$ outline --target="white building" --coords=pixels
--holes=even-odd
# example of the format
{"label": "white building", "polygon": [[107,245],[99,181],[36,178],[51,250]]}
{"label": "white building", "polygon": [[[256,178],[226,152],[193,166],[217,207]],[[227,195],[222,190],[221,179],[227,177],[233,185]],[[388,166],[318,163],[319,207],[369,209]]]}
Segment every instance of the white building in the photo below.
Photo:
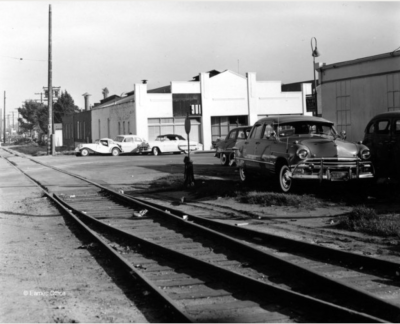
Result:
{"label": "white building", "polygon": [[153,140],[159,134],[175,133],[186,137],[184,125],[185,119],[188,113],[191,120],[190,139],[202,143],[204,148],[208,150],[216,138],[225,136],[231,128],[241,125],[252,125],[260,118],[271,115],[307,114],[306,109],[306,95],[311,94],[311,84],[302,84],[302,91],[290,92],[282,92],[282,86],[280,81],[257,81],[255,73],[247,73],[246,77],[229,70],[220,72],[214,70],[206,73],[201,73],[191,81],[172,81],[170,86],[152,90],[148,90],[145,83],[134,85],[134,90],[125,97],[111,96],[92,108],[92,140],[103,137],[115,138],[117,134],[131,133],[139,135],[149,140]]}

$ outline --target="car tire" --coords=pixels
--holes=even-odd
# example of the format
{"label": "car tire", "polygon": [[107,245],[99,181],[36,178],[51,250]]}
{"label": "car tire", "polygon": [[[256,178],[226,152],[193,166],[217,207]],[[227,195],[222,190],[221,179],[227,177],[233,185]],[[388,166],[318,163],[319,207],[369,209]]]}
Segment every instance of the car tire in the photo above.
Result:
{"label": "car tire", "polygon": [[83,149],[80,151],[80,155],[84,157],[89,155],[89,151],[87,149]]}
{"label": "car tire", "polygon": [[227,154],[223,153],[220,154],[220,159],[221,165],[227,166],[229,163],[229,156],[228,158]]}
{"label": "car tire", "polygon": [[120,150],[116,148],[113,148],[111,152],[112,156],[119,156],[120,152]]}
{"label": "car tire", "polygon": [[158,147],[154,147],[152,150],[153,155],[156,156],[157,156],[161,153]]}
{"label": "car tire", "polygon": [[240,167],[239,170],[239,175],[241,182],[242,182],[246,183],[250,181],[250,177],[248,172],[244,167]]}
{"label": "car tire", "polygon": [[290,171],[289,167],[285,164],[281,164],[278,170],[278,188],[281,192],[286,193],[290,191],[292,189],[293,185],[293,181],[289,176]]}

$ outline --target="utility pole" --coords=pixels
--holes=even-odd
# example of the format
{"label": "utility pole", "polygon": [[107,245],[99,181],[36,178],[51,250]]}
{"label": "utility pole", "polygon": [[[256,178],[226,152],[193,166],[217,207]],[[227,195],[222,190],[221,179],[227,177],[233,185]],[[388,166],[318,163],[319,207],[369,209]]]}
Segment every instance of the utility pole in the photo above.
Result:
{"label": "utility pole", "polygon": [[4,91],[4,118],[3,122],[4,120],[3,135],[3,141],[5,145],[6,141],[6,91]]}
{"label": "utility pole", "polygon": [[53,105],[52,74],[52,12],[51,5],[49,5],[49,30],[48,53],[48,107],[49,111],[48,116],[49,120],[48,121],[48,155],[54,155],[54,147],[53,128],[54,130],[53,123],[53,109],[52,105]]}

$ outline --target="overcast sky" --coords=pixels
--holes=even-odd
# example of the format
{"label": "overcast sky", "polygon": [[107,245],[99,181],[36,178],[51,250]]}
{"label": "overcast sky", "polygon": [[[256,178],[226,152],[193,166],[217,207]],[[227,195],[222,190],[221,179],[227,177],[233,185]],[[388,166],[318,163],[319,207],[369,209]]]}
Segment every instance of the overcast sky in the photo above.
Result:
{"label": "overcast sky", "polygon": [[312,61],[310,39],[316,36],[321,56],[316,60],[330,64],[390,52],[400,47],[400,1],[382,2],[270,1],[113,1],[0,1],[0,54],[1,70],[0,74],[1,108],[3,108],[3,95],[5,90],[7,112],[18,107],[27,99],[40,99],[39,94],[48,83],[48,40],[49,4],[52,8],[53,50],[53,85],[69,92],[78,106],[84,108],[83,93],[91,93],[90,101],[92,105],[102,99],[102,89],[107,87],[111,95],[133,90],[133,85],[147,78],[149,89],[167,85],[172,81],[186,81],[199,74],[214,69],[221,71],[228,69],[244,75],[248,72],[256,72],[258,80],[278,80],[287,83],[313,79]]}

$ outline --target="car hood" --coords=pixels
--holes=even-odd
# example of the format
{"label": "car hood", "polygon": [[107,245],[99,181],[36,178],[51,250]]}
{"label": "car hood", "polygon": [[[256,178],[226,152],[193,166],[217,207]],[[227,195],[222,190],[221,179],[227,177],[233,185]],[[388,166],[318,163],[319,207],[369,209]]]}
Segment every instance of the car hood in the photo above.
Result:
{"label": "car hood", "polygon": [[307,147],[310,151],[312,157],[331,157],[352,158],[356,157],[359,151],[359,147],[357,144],[345,141],[341,139],[329,139],[321,137],[318,138],[312,137],[298,141],[298,143]]}

